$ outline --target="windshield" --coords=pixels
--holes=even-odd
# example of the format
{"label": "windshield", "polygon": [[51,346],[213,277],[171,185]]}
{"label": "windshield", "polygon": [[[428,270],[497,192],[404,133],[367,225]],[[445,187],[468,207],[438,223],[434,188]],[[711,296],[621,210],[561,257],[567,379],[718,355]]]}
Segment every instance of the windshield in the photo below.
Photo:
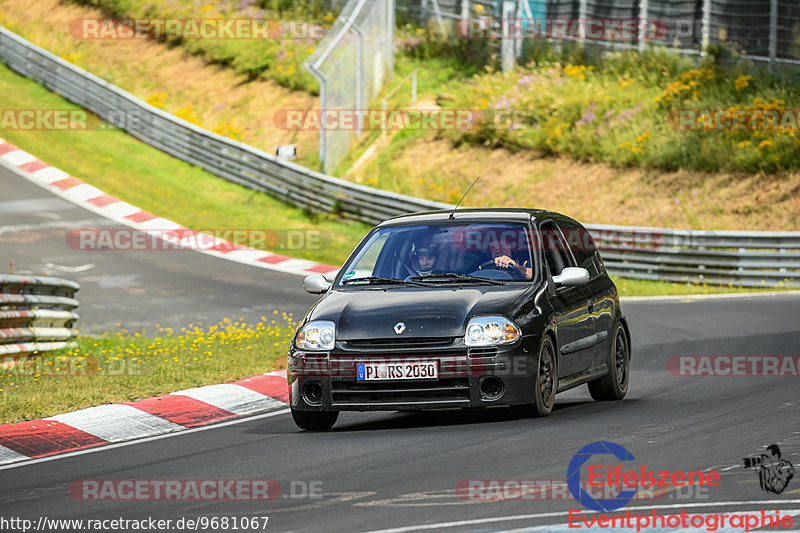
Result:
{"label": "windshield", "polygon": [[373,232],[344,267],[340,284],[351,285],[374,283],[392,283],[394,279],[409,282],[429,281],[434,282],[484,282],[488,280],[515,281],[527,281],[532,279],[535,272],[529,244],[530,240],[527,227],[522,224],[500,223],[456,223],[450,224],[432,224],[381,228]]}

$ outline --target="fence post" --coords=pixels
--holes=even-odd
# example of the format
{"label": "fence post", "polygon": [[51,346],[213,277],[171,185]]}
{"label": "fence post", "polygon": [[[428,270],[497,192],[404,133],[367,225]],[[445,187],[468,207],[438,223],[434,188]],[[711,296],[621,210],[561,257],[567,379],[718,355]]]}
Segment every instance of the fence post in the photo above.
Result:
{"label": "fence post", "polygon": [[363,56],[364,38],[361,30],[356,24],[352,24],[352,28],[357,37],[356,42],[357,59],[356,60],[356,111],[355,113],[357,122],[356,127],[356,135],[359,136],[362,134],[362,113],[364,109],[365,94],[364,71]]}
{"label": "fence post", "polygon": [[319,153],[320,163],[324,169],[326,157],[326,143],[325,120],[325,116],[327,101],[327,89],[325,76],[312,64],[308,64],[307,68],[317,80],[320,85],[320,115],[319,144]]}
{"label": "fence post", "polygon": [[387,79],[390,81],[393,80],[394,70],[394,40],[395,18],[395,0],[387,0],[387,22],[386,35],[388,36],[386,50],[387,57],[388,75]]}
{"label": "fence post", "polygon": [[701,36],[701,56],[705,58],[706,50],[710,43],[710,30],[711,8],[711,0],[703,0]]}
{"label": "fence post", "polygon": [[411,98],[411,103],[412,107],[416,105],[417,99],[417,73],[415,70],[412,74]]}
{"label": "fence post", "polygon": [[501,64],[503,72],[508,72],[512,70],[516,59],[514,52],[514,44],[512,39],[507,34],[509,19],[513,18],[513,14],[516,10],[516,2],[513,0],[502,0],[500,13],[501,17],[500,21],[501,35]]}
{"label": "fence post", "polygon": [[588,0],[580,0],[579,5],[579,18],[581,22],[579,25],[579,39],[582,44],[585,40],[586,35],[585,32],[585,24],[588,17]]}
{"label": "fence post", "polygon": [[649,27],[648,20],[647,22],[649,6],[648,0],[641,0],[639,6],[638,42],[638,48],[641,53],[645,50],[646,40],[645,35],[646,31]]}
{"label": "fence post", "polygon": [[461,19],[466,21],[469,17],[470,5],[470,0],[461,0]]}
{"label": "fence post", "polygon": [[770,21],[769,44],[769,68],[770,74],[774,72],[777,56],[777,40],[778,6],[778,0],[770,0]]}

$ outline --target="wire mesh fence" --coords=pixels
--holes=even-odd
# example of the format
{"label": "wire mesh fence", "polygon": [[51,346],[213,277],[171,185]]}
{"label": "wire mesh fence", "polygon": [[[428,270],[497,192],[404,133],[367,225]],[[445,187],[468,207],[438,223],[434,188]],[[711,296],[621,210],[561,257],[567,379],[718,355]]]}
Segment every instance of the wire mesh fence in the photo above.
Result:
{"label": "wire mesh fence", "polygon": [[[560,41],[580,41],[588,45],[617,48],[644,48],[649,44],[664,46],[684,54],[701,54],[710,45],[723,45],[742,57],[765,63],[773,70],[786,65],[800,66],[800,3],[796,0],[397,0],[397,11],[422,25],[432,21],[438,23],[454,19],[466,19],[480,27],[481,21],[500,42],[501,63],[507,69],[524,56],[526,40],[544,40],[556,44]],[[635,23],[634,31],[624,31],[629,23]]]}
{"label": "wire mesh fence", "polygon": [[304,64],[320,83],[320,107],[321,119],[319,152],[324,172],[331,173],[347,154],[353,139],[361,133],[358,119],[353,129],[325,128],[326,111],[335,110],[364,110],[377,95],[386,80],[392,76],[394,61],[393,53],[394,27],[394,0],[349,0],[324,38]]}

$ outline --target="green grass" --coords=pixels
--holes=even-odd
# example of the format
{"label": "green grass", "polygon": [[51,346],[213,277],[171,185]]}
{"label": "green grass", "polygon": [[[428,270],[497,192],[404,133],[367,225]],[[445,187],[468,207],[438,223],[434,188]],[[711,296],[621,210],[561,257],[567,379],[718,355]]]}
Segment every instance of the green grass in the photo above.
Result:
{"label": "green grass", "polygon": [[644,280],[622,278],[617,276],[611,276],[621,296],[651,296],[674,295],[696,295],[738,293],[753,293],[792,290],[797,290],[787,287],[756,288],[688,283],[656,282]]}
{"label": "green grass", "polygon": [[315,32],[316,36],[328,29],[335,17],[332,12],[328,12],[321,0],[308,1],[290,0],[261,0],[257,2],[223,2],[211,1],[200,3],[193,0],[174,0],[170,2],[154,2],[147,0],[70,0],[74,3],[99,8],[106,16],[115,18],[164,19],[207,19],[219,17],[241,19],[267,19],[275,21],[269,26],[271,31],[278,31],[280,21],[307,21],[316,28],[298,27],[296,38],[220,39],[186,39],[173,35],[163,39],[171,45],[179,46],[211,63],[230,68],[251,80],[260,79],[270,79],[288,88],[318,94],[318,83],[308,71],[301,66],[318,42],[318,38],[301,38],[306,30]]}
{"label": "green grass", "polygon": [[[310,216],[305,212],[262,194],[228,182],[198,168],[171,157],[117,130],[75,131],[34,131],[0,130],[2,137],[48,162],[125,201],[194,229],[294,229],[319,231],[329,236],[320,247],[289,251],[272,248],[303,258],[339,266],[370,227],[364,224],[340,220],[328,215]],[[6,96],[6,109],[76,109],[78,108],[32,81],[19,76],[0,63],[0,92]],[[737,292],[737,288],[693,286],[669,283],[627,280],[618,280],[621,295],[690,294],[717,292]]]}
{"label": "green grass", "polygon": [[[191,228],[201,230],[233,229],[246,230],[281,230],[288,229],[316,231],[322,235],[320,247],[287,250],[278,246],[270,250],[338,266],[370,228],[365,224],[340,220],[324,214],[315,216],[265,195],[228,182],[194,166],[167,155],[118,130],[72,131],[35,131],[1,130],[4,138],[45,161],[127,202]],[[21,77],[0,63],[0,94],[4,95],[3,107],[7,109],[80,109],[60,97],[51,93],[33,81]],[[256,246],[260,243],[244,243]]]}
{"label": "green grass", "polygon": [[630,51],[605,54],[602,58],[593,58],[581,53],[558,57],[540,56],[509,74],[491,71],[447,87],[457,98],[449,105],[458,109],[473,109],[506,117],[506,121],[478,120],[475,129],[466,132],[452,131],[445,133],[455,144],[465,143],[533,150],[543,155],[566,155],[581,161],[609,163],[618,166],[636,166],[670,171],[680,169],[703,171],[774,172],[800,168],[800,138],[795,127],[762,130],[749,128],[733,131],[717,131],[703,127],[700,111],[687,122],[701,129],[679,128],[680,110],[729,110],[761,116],[766,112],[775,112],[783,118],[783,111],[800,107],[800,89],[795,85],[759,72],[745,61],[735,66],[718,64],[710,56],[698,66],[675,54],[657,49],[641,53]]}
{"label": "green grass", "polygon": [[75,348],[40,354],[28,359],[0,358],[0,424],[45,417],[97,405],[142,399],[198,386],[232,381],[256,375],[275,368],[285,368],[285,356],[296,325],[290,313],[279,316],[276,312],[255,325],[226,320],[206,330],[191,326],[177,333],[169,329],[158,329],[156,337],[150,338],[123,330],[97,338],[80,337]]}

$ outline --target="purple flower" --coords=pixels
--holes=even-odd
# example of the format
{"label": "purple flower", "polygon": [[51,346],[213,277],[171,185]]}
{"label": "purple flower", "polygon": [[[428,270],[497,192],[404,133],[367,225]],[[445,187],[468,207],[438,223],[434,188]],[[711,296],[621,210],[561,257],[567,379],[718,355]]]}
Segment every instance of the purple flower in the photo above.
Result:
{"label": "purple flower", "polygon": [[588,125],[592,123],[597,118],[593,111],[596,106],[596,103],[592,102],[586,110],[582,116],[575,124],[576,127],[584,125]]}

